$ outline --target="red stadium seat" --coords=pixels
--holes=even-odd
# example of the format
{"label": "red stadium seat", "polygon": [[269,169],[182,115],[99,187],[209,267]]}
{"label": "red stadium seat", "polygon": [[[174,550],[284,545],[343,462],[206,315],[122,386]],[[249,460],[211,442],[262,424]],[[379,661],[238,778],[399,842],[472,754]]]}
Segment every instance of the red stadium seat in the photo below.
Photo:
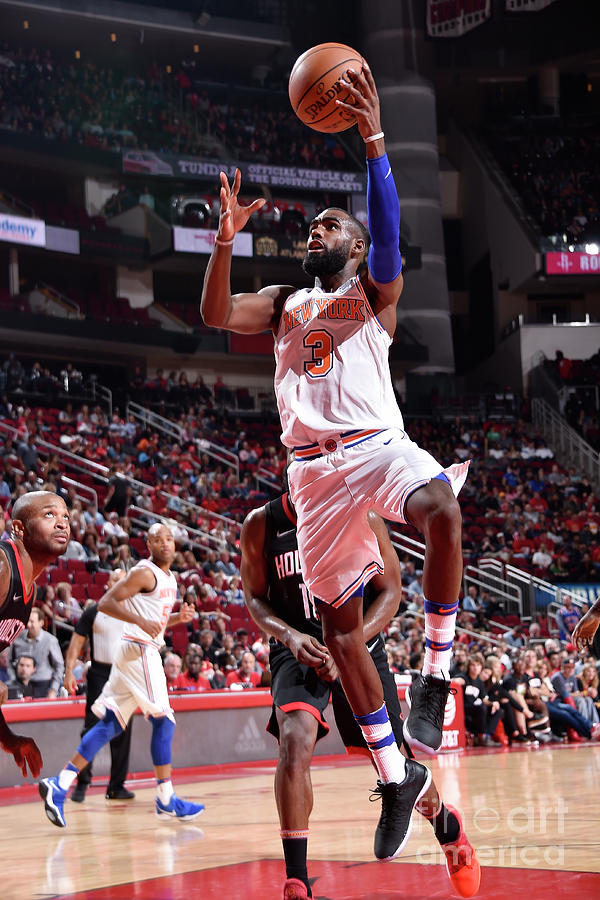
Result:
{"label": "red stadium seat", "polygon": [[49,583],[56,584],[62,582],[71,582],[71,575],[66,569],[62,569],[58,568],[51,569],[49,573]]}
{"label": "red stadium seat", "polygon": [[186,651],[189,641],[189,637],[187,627],[183,622],[172,627],[171,632],[171,636],[173,651],[183,657]]}

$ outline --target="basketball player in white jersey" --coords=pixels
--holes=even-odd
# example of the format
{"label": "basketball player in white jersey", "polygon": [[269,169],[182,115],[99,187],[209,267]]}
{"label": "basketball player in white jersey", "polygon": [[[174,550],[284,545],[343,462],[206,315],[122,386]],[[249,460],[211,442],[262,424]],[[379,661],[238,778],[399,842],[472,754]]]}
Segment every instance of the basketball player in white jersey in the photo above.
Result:
{"label": "basketball player in white jersey", "polygon": [[412,707],[403,732],[410,746],[435,753],[441,744],[444,709],[449,689],[449,669],[462,571],[461,516],[456,496],[466,477],[468,463],[446,469],[408,438],[394,397],[387,356],[396,325],[396,308],[403,286],[399,240],[400,209],[380,122],[379,101],[373,76],[366,65],[361,73],[346,72],[355,106],[339,103],[354,115],[366,148],[368,178],[367,201],[370,233],[344,209],[327,208],[310,222],[304,271],[316,279],[313,289],[295,290],[291,285],[268,286],[256,293],[231,294],[230,273],[233,239],[265,201],[260,199],[243,208],[237,201],[242,177],[237,170],[231,187],[221,172],[220,219],[215,244],[204,279],[201,309],[206,325],[243,333],[258,333],[270,328],[274,333],[276,363],[275,386],[285,445],[294,451],[287,476],[298,519],[297,535],[302,571],[323,622],[324,641],[336,662],[344,689],[379,771],[383,809],[375,840],[375,856],[389,860],[404,847],[412,807],[428,788],[429,771],[414,760],[405,760],[396,745],[383,699],[381,684],[363,641],[362,594],[366,582],[383,568],[378,545],[366,519],[369,508],[387,519],[411,523],[423,533],[427,548],[424,566],[426,652],[423,672],[409,689]]}
{"label": "basketball player in white jersey", "polygon": [[204,806],[181,799],[174,794],[171,779],[171,746],[175,723],[174,715],[170,705],[165,676],[159,651],[166,628],[193,619],[193,609],[185,603],[176,615],[171,612],[177,593],[176,580],[170,569],[175,553],[175,544],[172,533],[167,526],[156,523],[149,529],[147,541],[151,559],[142,559],[124,579],[116,583],[100,601],[98,610],[126,623],[115,654],[109,678],[92,709],[100,721],[84,735],[78,748],[71,760],[57,776],[40,780],[39,788],[47,816],[57,827],[65,827],[64,803],[69,789],[79,773],[93,758],[101,747],[125,729],[130,718],[138,706],[152,724],[151,754],[157,781],[156,813],[161,818],[193,819],[203,811]]}

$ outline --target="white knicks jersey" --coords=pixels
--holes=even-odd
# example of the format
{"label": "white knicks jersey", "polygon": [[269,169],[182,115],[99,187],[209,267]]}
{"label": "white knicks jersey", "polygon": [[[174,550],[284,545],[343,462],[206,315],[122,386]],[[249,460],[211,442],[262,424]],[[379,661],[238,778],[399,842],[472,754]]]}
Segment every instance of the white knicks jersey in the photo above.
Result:
{"label": "white knicks jersey", "polygon": [[403,429],[403,420],[393,392],[388,357],[392,340],[374,314],[358,278],[352,278],[333,293],[324,292],[321,288],[302,289],[290,295],[283,306],[279,327],[275,337],[275,389],[282,428],[282,443],[289,447],[298,447],[324,440],[331,436],[355,430],[396,428]]}
{"label": "white knicks jersey", "polygon": [[164,632],[177,595],[177,582],[172,572],[166,573],[149,559],[143,559],[138,562],[135,568],[142,567],[150,568],[156,579],[156,585],[153,591],[146,593],[138,593],[123,603],[125,609],[150,621],[161,623],[161,633],[154,639],[139,626],[126,622],[122,636],[122,640],[151,644],[159,648],[164,642]]}

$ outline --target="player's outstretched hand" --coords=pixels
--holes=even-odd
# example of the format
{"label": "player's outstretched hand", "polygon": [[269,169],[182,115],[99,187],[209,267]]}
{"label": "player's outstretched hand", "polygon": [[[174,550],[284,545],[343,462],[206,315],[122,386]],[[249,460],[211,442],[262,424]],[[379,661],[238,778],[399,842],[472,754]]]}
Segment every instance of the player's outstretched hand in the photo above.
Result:
{"label": "player's outstretched hand", "polygon": [[257,199],[247,206],[241,206],[238,202],[239,191],[241,186],[241,171],[237,168],[231,187],[224,172],[220,173],[221,186],[220,193],[220,214],[218,234],[218,239],[224,241],[232,240],[237,232],[243,229],[251,215],[262,207],[266,202],[265,198]]}
{"label": "player's outstretched hand", "polygon": [[329,657],[329,652],[326,647],[313,637],[299,632],[294,632],[288,644],[289,648],[296,658],[300,663],[315,668],[319,668],[327,663]]}
{"label": "player's outstretched hand", "polygon": [[347,89],[354,99],[354,105],[337,99],[336,104],[347,111],[350,115],[355,117],[361,137],[365,138],[381,132],[380,106],[379,99],[374,79],[370,69],[365,61],[362,73],[350,68],[344,75]]}
{"label": "player's outstretched hand", "polygon": [[8,738],[4,740],[3,747],[7,752],[12,754],[18,767],[20,768],[24,777],[27,777],[27,771],[28,765],[33,777],[37,778],[41,771],[43,764],[42,756],[34,740],[30,738],[11,734]]}
{"label": "player's outstretched hand", "polygon": [[596,611],[592,608],[585,613],[574,628],[571,638],[572,642],[581,653],[588,648],[591,644],[600,623],[600,612]]}

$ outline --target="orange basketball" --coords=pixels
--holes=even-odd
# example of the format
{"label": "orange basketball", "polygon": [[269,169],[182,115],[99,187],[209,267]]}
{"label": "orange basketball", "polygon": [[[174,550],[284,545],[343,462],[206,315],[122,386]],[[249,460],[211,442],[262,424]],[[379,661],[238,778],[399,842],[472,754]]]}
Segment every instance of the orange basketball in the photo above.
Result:
{"label": "orange basketball", "polygon": [[361,72],[364,62],[363,57],[351,47],[340,43],[330,42],[318,45],[306,51],[295,62],[289,80],[289,96],[294,111],[303,123],[320,132],[340,132],[353,126],[356,120],[352,115],[341,109],[335,103],[336,99],[353,104],[354,99],[344,86],[342,75],[349,67]]}

